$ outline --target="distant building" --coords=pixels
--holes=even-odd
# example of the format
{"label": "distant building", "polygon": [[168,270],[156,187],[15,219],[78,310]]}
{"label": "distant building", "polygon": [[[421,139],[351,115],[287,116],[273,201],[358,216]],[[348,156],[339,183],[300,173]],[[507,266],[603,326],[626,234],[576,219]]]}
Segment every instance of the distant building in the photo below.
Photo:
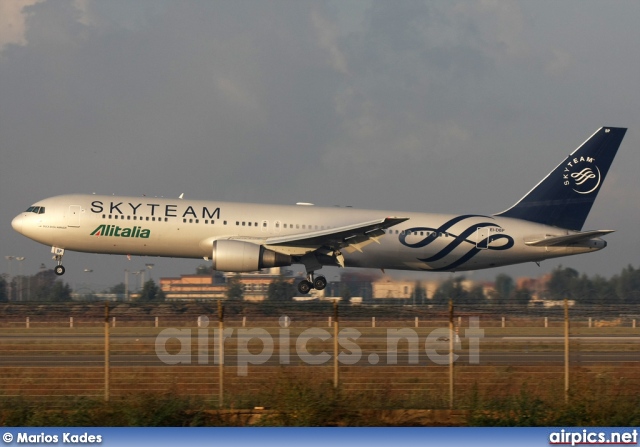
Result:
{"label": "distant building", "polygon": [[[531,301],[534,302],[542,301],[546,299],[546,295],[547,285],[550,280],[552,276],[551,272],[543,275],[538,278],[525,277],[517,278],[516,281],[516,289],[526,289],[530,291],[531,295]],[[533,304],[539,306],[543,306],[540,304]]]}
{"label": "distant building", "polygon": [[373,299],[409,299],[413,297],[415,281],[401,280],[395,280],[390,277],[386,276],[375,280],[371,283]]}
{"label": "distant building", "polygon": [[[274,268],[260,272],[233,274],[228,274],[226,275],[228,279],[232,276],[238,279],[238,281],[243,285],[243,296],[245,301],[249,301],[258,302],[267,300],[268,296],[269,285],[280,277],[280,268]],[[292,283],[297,279],[292,276],[284,276],[285,281]]]}
{"label": "distant building", "polygon": [[[187,275],[182,275],[178,278],[160,278],[160,287],[164,293],[167,301],[191,301],[222,300],[226,299],[229,278],[237,278],[243,289],[243,296],[245,301],[265,301],[268,296],[269,285],[281,275],[279,268],[275,268],[253,273],[230,273],[224,274],[224,281],[216,280],[214,276],[208,274],[204,275],[193,274]],[[289,271],[285,271],[285,280],[292,283],[296,280]]]}
{"label": "distant building", "polygon": [[[394,279],[388,275],[383,277],[376,279],[371,283],[373,299],[414,299],[418,300],[423,297],[424,302],[420,302],[416,301],[416,304],[424,304],[433,297],[433,295],[440,285],[442,281],[419,281],[404,279]],[[415,287],[420,287],[422,292],[417,291]]]}
{"label": "distant building", "polygon": [[182,275],[178,278],[160,278],[160,289],[164,292],[166,301],[189,301],[220,300],[225,299],[227,285],[223,283],[214,284],[212,275],[198,275],[192,274],[190,275]]}
{"label": "distant building", "polygon": [[497,295],[497,293],[494,282],[487,281],[483,281],[481,282],[475,283],[476,286],[480,286],[482,289],[482,293],[485,298],[490,300],[491,299]]}
{"label": "distant building", "polygon": [[349,298],[353,296],[363,298],[363,302],[371,302],[373,297],[372,283],[381,277],[378,274],[366,272],[357,272],[348,270],[340,274],[340,289],[339,294],[332,294],[329,296],[340,296],[345,297],[347,294]]}

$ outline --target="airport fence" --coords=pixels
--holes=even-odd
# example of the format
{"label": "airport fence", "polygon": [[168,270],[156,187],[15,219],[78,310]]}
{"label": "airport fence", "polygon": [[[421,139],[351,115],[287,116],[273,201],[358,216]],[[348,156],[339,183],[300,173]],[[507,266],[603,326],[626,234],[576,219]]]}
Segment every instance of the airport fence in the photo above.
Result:
{"label": "airport fence", "polygon": [[120,303],[57,304],[2,304],[0,318],[0,399],[16,399],[57,404],[79,398],[115,400],[143,394],[197,398],[210,402],[214,407],[239,408],[271,407],[277,395],[311,384],[322,384],[324,392],[340,391],[372,408],[465,408],[474,400],[518,395],[523,389],[541,399],[570,399],[573,392],[597,392],[640,396],[640,336],[633,308],[569,308],[567,321],[564,308],[547,309],[506,308],[498,310],[480,306],[435,307],[417,306],[384,306],[284,305],[264,306],[229,303],[220,307],[215,304],[180,304],[136,305]]}

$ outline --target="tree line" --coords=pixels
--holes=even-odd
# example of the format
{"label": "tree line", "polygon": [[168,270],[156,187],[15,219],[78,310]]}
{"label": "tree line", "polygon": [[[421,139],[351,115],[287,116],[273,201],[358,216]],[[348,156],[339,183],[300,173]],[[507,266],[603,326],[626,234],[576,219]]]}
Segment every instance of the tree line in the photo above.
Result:
{"label": "tree line", "polygon": [[498,305],[527,305],[534,296],[539,299],[554,300],[572,299],[576,304],[593,305],[627,305],[640,304],[640,270],[629,265],[618,274],[608,279],[599,275],[589,276],[571,268],[560,266],[552,271],[548,278],[544,278],[534,291],[526,287],[517,288],[515,280],[504,273],[496,276],[493,288],[486,294],[481,285],[475,285],[470,288],[464,286],[464,277],[453,278],[442,283],[435,292],[430,302],[436,304],[443,304],[452,299],[457,303],[466,304],[477,304],[490,303]]}
{"label": "tree line", "polygon": [[[450,299],[459,304],[484,304],[526,306],[534,296],[540,299],[558,300],[569,299],[579,304],[608,305],[629,305],[640,304],[640,270],[628,265],[618,274],[607,279],[599,275],[589,276],[580,273],[574,269],[561,266],[553,270],[550,274],[535,291],[525,287],[517,287],[515,279],[503,273],[496,276],[492,287],[486,288],[483,284],[467,282],[463,275],[443,281],[430,298],[420,280],[415,283],[412,297],[406,301],[415,304],[446,304]],[[59,279],[52,270],[44,270],[30,276],[15,276],[9,280],[4,276],[0,276],[0,302],[17,301],[62,302],[71,301],[73,292],[70,286]],[[295,285],[290,278],[280,275],[269,286],[267,293],[267,302],[290,302],[298,293]],[[165,296],[161,289],[152,279],[144,284],[136,300],[142,302],[164,302]],[[226,279],[227,286],[226,299],[233,301],[243,300],[243,287],[238,276],[232,276]],[[339,286],[334,294],[346,300],[358,293],[350,287],[347,281]],[[125,286],[122,282],[104,292],[120,295],[125,294]],[[216,275],[216,281],[223,280],[219,272],[212,272],[210,268],[199,267],[197,273]]]}

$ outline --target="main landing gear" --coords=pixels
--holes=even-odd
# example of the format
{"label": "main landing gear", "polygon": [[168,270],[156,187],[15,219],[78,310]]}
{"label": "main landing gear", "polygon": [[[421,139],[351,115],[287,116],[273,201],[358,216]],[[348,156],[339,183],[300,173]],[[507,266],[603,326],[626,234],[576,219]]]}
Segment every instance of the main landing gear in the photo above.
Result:
{"label": "main landing gear", "polygon": [[308,294],[311,289],[322,290],[326,287],[327,281],[325,277],[321,275],[315,278],[313,272],[309,272],[307,275],[307,279],[303,280],[298,283],[298,291],[302,294]]}
{"label": "main landing gear", "polygon": [[62,258],[64,254],[64,249],[58,248],[53,246],[51,252],[54,254],[53,259],[57,262],[57,266],[54,269],[55,274],[59,276],[63,275],[65,272],[65,268],[62,264]]}

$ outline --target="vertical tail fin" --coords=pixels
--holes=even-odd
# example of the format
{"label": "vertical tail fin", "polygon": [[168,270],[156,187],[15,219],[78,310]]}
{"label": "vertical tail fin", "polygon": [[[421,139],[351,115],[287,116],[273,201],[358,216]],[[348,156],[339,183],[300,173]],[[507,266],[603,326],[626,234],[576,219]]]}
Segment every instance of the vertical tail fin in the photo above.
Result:
{"label": "vertical tail fin", "polygon": [[515,218],[573,230],[581,230],[625,134],[627,128],[602,127],[572,153],[518,202],[510,208],[495,215]]}

